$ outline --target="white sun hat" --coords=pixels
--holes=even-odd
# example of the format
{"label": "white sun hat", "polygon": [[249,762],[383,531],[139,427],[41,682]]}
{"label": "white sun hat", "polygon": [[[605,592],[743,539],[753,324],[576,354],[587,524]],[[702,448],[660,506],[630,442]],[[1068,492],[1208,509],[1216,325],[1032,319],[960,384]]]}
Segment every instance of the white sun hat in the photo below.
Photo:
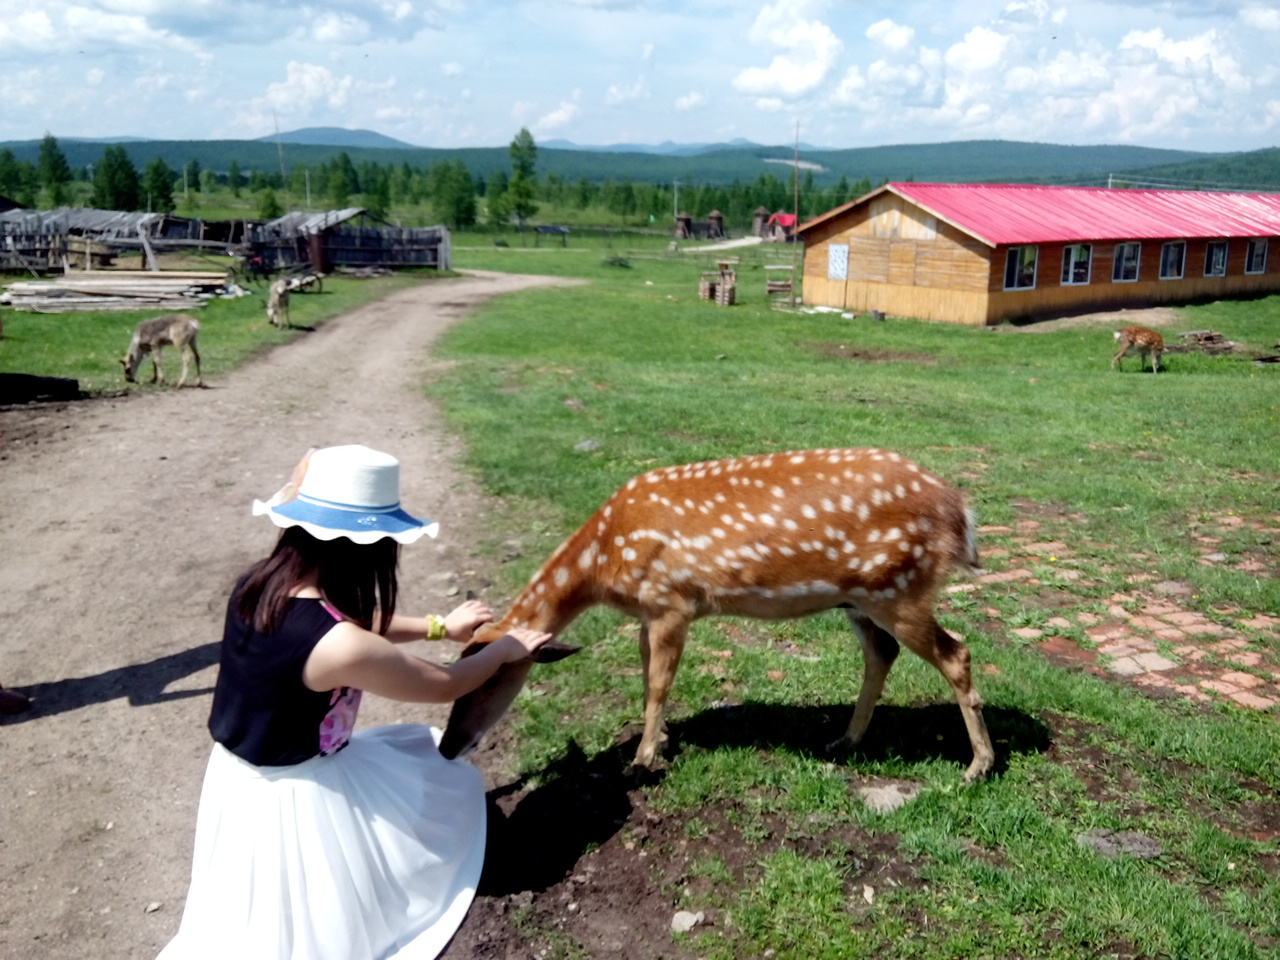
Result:
{"label": "white sun hat", "polygon": [[368,544],[388,536],[405,545],[425,535],[435,538],[439,524],[409,515],[400,506],[399,486],[400,464],[396,457],[359,445],[345,445],[313,450],[298,464],[290,481],[268,501],[254,500],[254,516],[265,514],[279,527],[300,526],[317,539],[328,540],[344,537],[358,544]]}

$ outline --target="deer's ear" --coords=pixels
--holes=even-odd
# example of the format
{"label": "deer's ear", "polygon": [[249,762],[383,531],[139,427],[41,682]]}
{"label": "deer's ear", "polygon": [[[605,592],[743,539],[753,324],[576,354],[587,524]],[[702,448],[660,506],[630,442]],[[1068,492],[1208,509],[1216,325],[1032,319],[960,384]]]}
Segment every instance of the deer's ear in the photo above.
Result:
{"label": "deer's ear", "polygon": [[550,663],[564,659],[581,651],[581,647],[564,644],[557,641],[550,641],[539,648],[531,655],[535,663]]}

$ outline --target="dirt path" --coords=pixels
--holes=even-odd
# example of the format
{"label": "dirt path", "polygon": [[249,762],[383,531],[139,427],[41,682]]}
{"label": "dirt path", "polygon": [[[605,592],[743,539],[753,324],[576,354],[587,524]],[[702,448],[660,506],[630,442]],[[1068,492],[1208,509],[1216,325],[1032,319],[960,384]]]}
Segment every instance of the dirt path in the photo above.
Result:
{"label": "dirt path", "polygon": [[[467,278],[428,283],[366,306],[212,383],[207,390],[162,391],[92,402],[0,411],[0,623],[0,683],[22,689],[36,700],[31,712],[0,720],[0,958],[153,958],[176,930],[185,896],[199,788],[210,745],[205,726],[226,594],[235,575],[273,543],[274,528],[250,514],[251,500],[272,494],[307,447],[361,441],[402,458],[404,504],[442,522],[440,539],[406,548],[402,567],[402,609],[444,611],[452,572],[464,588],[478,582],[467,549],[486,504],[457,465],[457,452],[418,387],[433,370],[428,348],[438,333],[484,299],[515,290],[564,282],[548,278],[480,273]],[[373,700],[362,710],[361,727],[403,720],[442,723],[444,710]]]}

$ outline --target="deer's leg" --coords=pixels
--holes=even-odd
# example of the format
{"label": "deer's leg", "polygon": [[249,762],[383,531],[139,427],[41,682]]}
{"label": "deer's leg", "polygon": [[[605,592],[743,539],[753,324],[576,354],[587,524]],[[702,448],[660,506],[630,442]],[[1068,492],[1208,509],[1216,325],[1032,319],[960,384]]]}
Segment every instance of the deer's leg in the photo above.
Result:
{"label": "deer's leg", "polygon": [[900,646],[893,636],[878,626],[860,610],[848,609],[845,614],[860,642],[864,657],[864,678],[853,716],[843,737],[827,746],[830,752],[846,745],[857,745],[863,738],[875,707],[882,694],[888,674],[900,651]]}
{"label": "deer's leg", "polygon": [[164,377],[160,362],[159,349],[153,349],[151,353],[153,368],[153,372],[152,383],[164,383]]}
{"label": "deer's leg", "polygon": [[1158,373],[1160,357],[1161,355],[1160,351],[1153,350],[1151,354],[1153,370],[1153,373]]}
{"label": "deer's leg", "polygon": [[1115,371],[1117,364],[1129,349],[1129,345],[1125,342],[1113,356],[1111,364],[1111,369]]}
{"label": "deer's leg", "polygon": [[665,706],[683,650],[687,634],[688,620],[681,614],[670,611],[659,617],[646,620],[641,626],[640,642],[645,688],[645,723],[644,732],[634,762],[636,766],[652,768],[660,751],[666,742],[666,728],[663,716]]}
{"label": "deer's leg", "polygon": [[939,670],[951,686],[962,713],[971,742],[974,757],[964,777],[966,783],[971,783],[986,776],[994,763],[994,751],[981,712],[981,699],[972,683],[970,665],[970,654],[966,646],[943,629],[929,611],[899,618],[894,625],[894,632],[898,640]]}
{"label": "deer's leg", "polygon": [[188,345],[195,362],[197,375],[196,386],[203,387],[200,356],[197,349],[196,343],[193,339]]}

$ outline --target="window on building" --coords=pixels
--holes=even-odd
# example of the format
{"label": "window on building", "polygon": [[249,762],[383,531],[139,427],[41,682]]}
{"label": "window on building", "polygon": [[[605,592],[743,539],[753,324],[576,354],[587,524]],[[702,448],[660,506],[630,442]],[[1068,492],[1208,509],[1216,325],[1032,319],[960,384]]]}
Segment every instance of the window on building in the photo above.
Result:
{"label": "window on building", "polygon": [[1038,247],[1033,245],[1009,247],[1007,253],[1004,288],[1008,290],[1015,289],[1029,289],[1035,287],[1038,255]]}
{"label": "window on building", "polygon": [[1210,241],[1206,246],[1205,276],[1225,276],[1227,271],[1228,241]]}
{"label": "window on building", "polygon": [[1246,274],[1260,274],[1265,273],[1268,243],[1267,239],[1257,239],[1248,241],[1245,270]]}
{"label": "window on building", "polygon": [[1129,242],[1116,244],[1113,268],[1113,282],[1133,282],[1138,280],[1141,244],[1137,242]]}
{"label": "window on building", "polygon": [[1070,244],[1065,246],[1064,252],[1061,284],[1066,285],[1086,285],[1090,283],[1092,244]]}
{"label": "window on building", "polygon": [[1186,245],[1185,241],[1174,241],[1164,243],[1162,250],[1160,272],[1160,279],[1182,279],[1184,272]]}
{"label": "window on building", "polygon": [[849,245],[831,243],[828,247],[828,279],[837,280],[847,280],[849,253]]}

